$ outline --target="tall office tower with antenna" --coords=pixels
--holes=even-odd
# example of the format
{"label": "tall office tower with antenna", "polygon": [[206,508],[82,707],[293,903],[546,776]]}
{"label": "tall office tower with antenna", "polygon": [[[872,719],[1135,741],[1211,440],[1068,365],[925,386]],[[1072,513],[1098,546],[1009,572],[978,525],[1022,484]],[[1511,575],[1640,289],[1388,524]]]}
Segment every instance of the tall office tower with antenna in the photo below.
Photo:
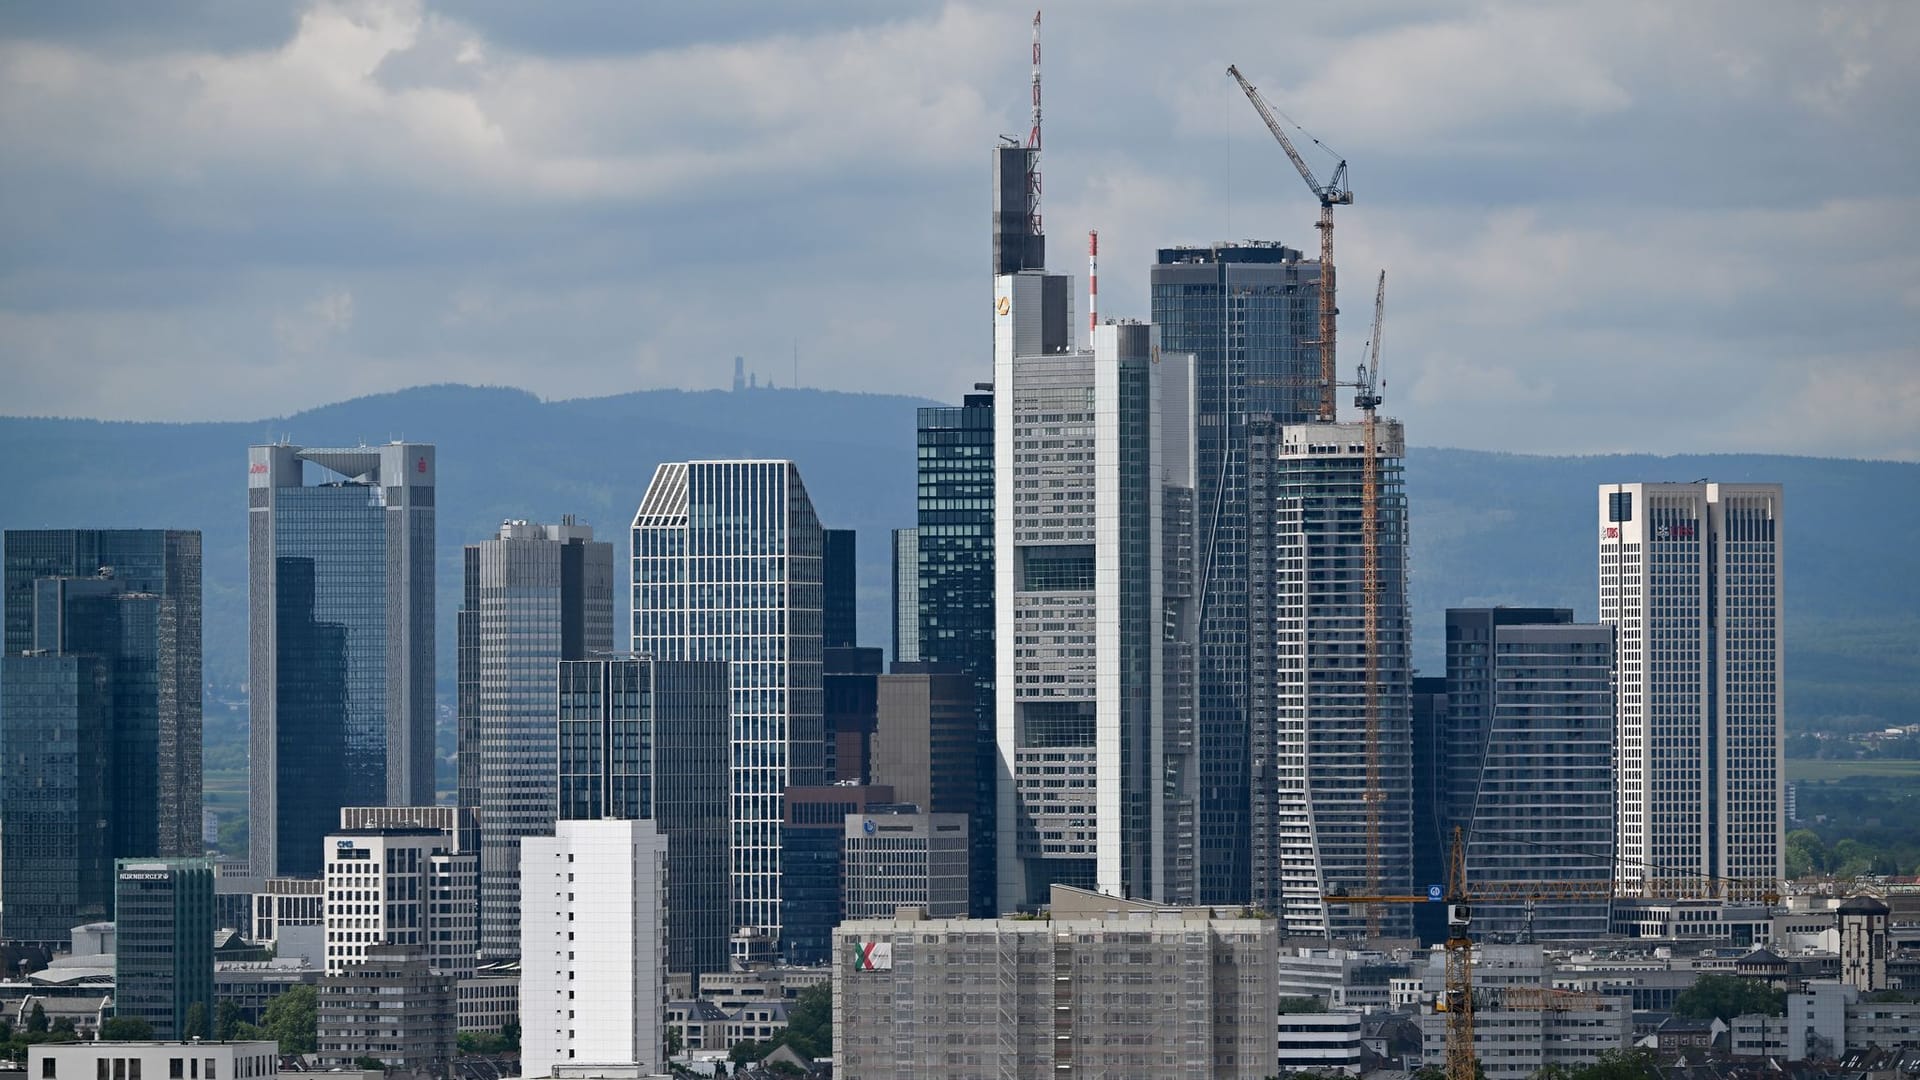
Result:
{"label": "tall office tower with antenna", "polygon": [[1252,874],[1248,802],[1251,698],[1257,695],[1248,621],[1248,439],[1253,425],[1298,423],[1313,419],[1318,401],[1319,359],[1314,336],[1320,265],[1281,243],[1249,243],[1161,249],[1150,275],[1152,314],[1163,350],[1194,355],[1196,444],[1193,553],[1198,624],[1194,701],[1198,770],[1198,903],[1235,903],[1248,899]]}
{"label": "tall office tower with antenna", "polygon": [[1615,885],[1620,896],[1673,897],[1711,890],[1749,899],[1777,888],[1784,869],[1782,801],[1781,525],[1783,492],[1780,484],[1699,482],[1603,484],[1598,491],[1599,607],[1601,620],[1618,629],[1616,803],[1619,861]]}

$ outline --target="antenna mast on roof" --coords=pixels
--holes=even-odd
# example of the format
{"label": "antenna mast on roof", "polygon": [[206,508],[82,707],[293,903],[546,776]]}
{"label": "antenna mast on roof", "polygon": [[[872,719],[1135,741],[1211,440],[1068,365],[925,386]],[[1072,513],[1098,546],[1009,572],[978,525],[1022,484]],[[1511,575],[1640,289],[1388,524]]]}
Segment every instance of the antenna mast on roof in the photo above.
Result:
{"label": "antenna mast on roof", "polygon": [[1027,209],[1030,233],[1034,235],[1043,235],[1040,203],[1042,185],[1039,167],[1039,154],[1042,148],[1041,73],[1041,12],[1036,10],[1032,25],[1031,61],[1032,65],[1032,118],[1027,147],[1030,152],[1027,156]]}

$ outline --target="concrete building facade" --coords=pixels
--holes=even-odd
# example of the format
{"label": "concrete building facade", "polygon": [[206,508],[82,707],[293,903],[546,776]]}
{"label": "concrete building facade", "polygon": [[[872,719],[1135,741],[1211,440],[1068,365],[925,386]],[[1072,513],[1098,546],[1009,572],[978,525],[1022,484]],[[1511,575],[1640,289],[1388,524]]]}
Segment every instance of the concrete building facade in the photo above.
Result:
{"label": "concrete building facade", "polygon": [[323,977],[318,994],[316,1033],[318,1063],[327,1068],[354,1068],[362,1057],[378,1059],[386,1069],[442,1078],[450,1076],[457,1047],[455,979],[437,969],[420,944],[371,945],[359,962]]}
{"label": "concrete building facade", "polygon": [[458,850],[459,831],[449,808],[420,808],[445,811],[446,829],[398,824],[387,828],[339,829],[327,836],[324,868],[326,973],[334,977],[370,957],[378,946],[401,945],[416,948],[436,971],[458,979],[472,976],[478,944],[477,891],[477,859],[474,853]]}
{"label": "concrete building facade", "polygon": [[897,806],[846,815],[843,826],[844,872],[843,920],[889,918],[900,906],[919,907],[931,918],[965,918],[968,912],[969,846],[966,814],[924,813],[910,806]]}

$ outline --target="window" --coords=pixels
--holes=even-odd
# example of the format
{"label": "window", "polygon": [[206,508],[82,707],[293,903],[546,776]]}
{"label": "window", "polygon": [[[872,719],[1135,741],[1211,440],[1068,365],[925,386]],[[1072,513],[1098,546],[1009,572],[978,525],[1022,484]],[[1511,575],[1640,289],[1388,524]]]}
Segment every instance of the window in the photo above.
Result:
{"label": "window", "polygon": [[184,1059],[179,1057],[170,1058],[169,1069],[169,1076],[170,1080],[183,1080],[185,1073],[185,1068]]}
{"label": "window", "polygon": [[41,1074],[42,1080],[54,1080],[56,1073],[56,1064],[54,1056],[48,1055],[42,1059],[42,1065]]}

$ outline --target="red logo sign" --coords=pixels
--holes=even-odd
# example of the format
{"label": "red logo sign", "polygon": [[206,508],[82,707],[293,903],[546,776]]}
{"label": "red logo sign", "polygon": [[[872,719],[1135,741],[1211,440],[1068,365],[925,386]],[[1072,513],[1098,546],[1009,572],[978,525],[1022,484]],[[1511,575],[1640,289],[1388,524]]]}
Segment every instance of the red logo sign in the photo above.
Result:
{"label": "red logo sign", "polygon": [[249,465],[249,474],[264,474],[270,471],[268,464],[256,462]]}
{"label": "red logo sign", "polygon": [[1609,539],[1619,539],[1619,528],[1616,526],[1610,526],[1605,528],[1604,533],[1604,538]]}
{"label": "red logo sign", "polygon": [[427,464],[424,456],[417,458],[416,467],[416,472],[423,474],[427,472]]}

